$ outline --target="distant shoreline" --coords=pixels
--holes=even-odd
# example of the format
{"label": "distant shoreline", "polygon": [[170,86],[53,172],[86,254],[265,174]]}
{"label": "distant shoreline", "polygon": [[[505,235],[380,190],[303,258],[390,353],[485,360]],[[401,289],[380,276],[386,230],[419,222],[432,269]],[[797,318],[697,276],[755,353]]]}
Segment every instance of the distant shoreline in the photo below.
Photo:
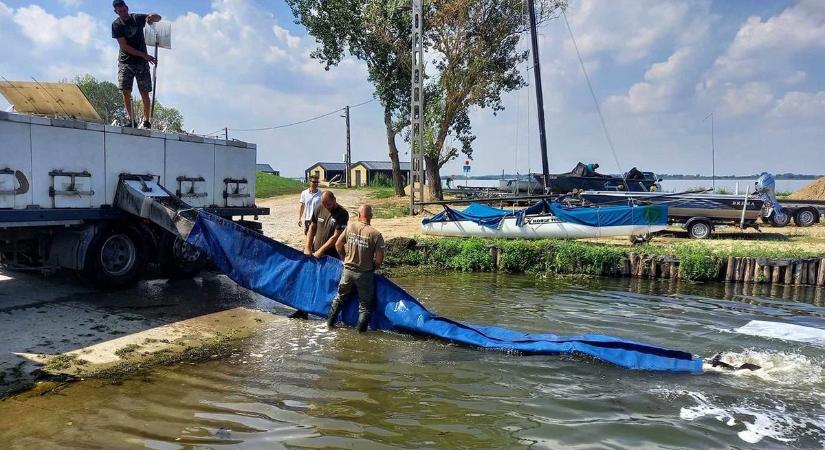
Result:
{"label": "distant shoreline", "polygon": [[[755,180],[759,178],[759,174],[751,175],[743,175],[737,176],[733,175],[727,176],[715,176],[717,177],[698,175],[666,175],[656,174],[663,180],[714,180]],[[825,175],[806,175],[786,174],[778,175],[774,174],[774,180],[816,180],[825,177]],[[487,180],[514,179],[518,177],[524,179],[527,175],[523,174],[519,175],[511,174],[503,175],[483,175],[466,177],[466,179],[473,180]],[[452,175],[454,179],[459,180],[465,179],[465,175]],[[446,180],[449,175],[443,175],[440,179]]]}

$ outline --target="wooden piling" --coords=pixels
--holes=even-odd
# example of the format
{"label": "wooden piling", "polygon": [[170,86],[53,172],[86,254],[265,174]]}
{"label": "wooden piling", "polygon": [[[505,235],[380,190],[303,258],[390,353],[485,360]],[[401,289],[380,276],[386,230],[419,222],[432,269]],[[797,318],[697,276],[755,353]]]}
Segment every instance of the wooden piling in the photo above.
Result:
{"label": "wooden piling", "polygon": [[727,265],[725,275],[725,282],[730,282],[733,280],[733,276],[735,272],[734,263],[734,258],[733,256],[729,256],[727,260]]}
{"label": "wooden piling", "polygon": [[807,284],[812,285],[816,284],[818,264],[819,261],[816,259],[810,259],[808,263],[808,275]]}
{"label": "wooden piling", "polygon": [[800,261],[796,261],[793,265],[793,268],[792,281],[794,285],[800,285],[802,280],[802,265]]}
{"label": "wooden piling", "polygon": [[781,267],[777,265],[773,265],[772,270],[771,283],[776,285],[780,283],[781,277],[781,273],[782,267]]}
{"label": "wooden piling", "polygon": [[816,284],[818,286],[825,286],[825,258],[821,258],[823,259],[820,259]]}
{"label": "wooden piling", "polygon": [[808,274],[808,269],[809,263],[805,260],[801,260],[799,263],[801,264],[800,275],[800,282],[799,284],[803,285],[807,284]]}
{"label": "wooden piling", "polygon": [[793,276],[794,268],[792,263],[788,261],[788,263],[784,268],[784,284],[789,285],[793,284]]}
{"label": "wooden piling", "polygon": [[631,256],[623,258],[622,265],[622,275],[623,277],[627,277],[630,275],[631,271],[631,263],[632,253]]}
{"label": "wooden piling", "polygon": [[752,266],[753,266],[752,259],[750,258],[744,258],[744,276],[743,280],[746,284],[751,282],[752,280],[753,271]]}
{"label": "wooden piling", "polygon": [[762,276],[764,284],[770,284],[772,279],[771,266],[767,265],[767,261],[765,261],[765,265],[762,268],[763,272]]}
{"label": "wooden piling", "polygon": [[658,274],[658,262],[656,257],[652,257],[650,260],[649,267],[649,277],[652,278],[656,278]]}

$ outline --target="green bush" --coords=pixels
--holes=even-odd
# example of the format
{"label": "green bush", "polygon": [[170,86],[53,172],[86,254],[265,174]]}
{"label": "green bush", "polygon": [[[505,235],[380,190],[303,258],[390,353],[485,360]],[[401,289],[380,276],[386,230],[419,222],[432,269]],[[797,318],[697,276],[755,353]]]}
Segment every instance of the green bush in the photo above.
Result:
{"label": "green bush", "polygon": [[545,266],[545,262],[548,252],[546,247],[534,241],[514,240],[505,240],[497,242],[501,250],[500,260],[501,270],[512,273],[543,271]]}
{"label": "green bush", "polygon": [[373,178],[369,186],[376,187],[381,187],[388,188],[386,187],[393,188],[393,184],[392,177],[382,173],[377,173]]}
{"label": "green bush", "polygon": [[468,239],[460,243],[460,251],[449,260],[448,264],[448,268],[464,272],[485,271],[489,271],[493,269],[493,262],[485,240],[479,239]]}

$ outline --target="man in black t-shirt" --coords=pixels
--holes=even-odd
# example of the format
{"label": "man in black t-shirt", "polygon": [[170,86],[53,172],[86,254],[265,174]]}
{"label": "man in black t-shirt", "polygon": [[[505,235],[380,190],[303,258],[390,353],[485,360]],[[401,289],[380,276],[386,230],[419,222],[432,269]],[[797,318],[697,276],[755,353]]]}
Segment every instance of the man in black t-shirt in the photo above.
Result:
{"label": "man in black t-shirt", "polygon": [[346,228],[349,218],[349,214],[344,208],[337,204],[334,194],[330,191],[325,191],[321,197],[321,201],[322,207],[317,210],[312,216],[310,226],[304,251],[305,255],[311,255],[317,258],[327,255],[340,259],[335,247],[336,240]]}
{"label": "man in black t-shirt", "polygon": [[[349,215],[346,209],[337,204],[334,194],[330,191],[324,191],[321,196],[321,205],[312,216],[307,234],[304,251],[305,255],[320,258],[325,255],[341,259],[336,249],[335,244],[348,225]],[[309,315],[303,311],[297,310],[289,316],[290,318],[307,319]]]}
{"label": "man in black t-shirt", "polygon": [[151,108],[149,94],[152,90],[152,84],[149,63],[157,64],[156,59],[147,53],[143,29],[147,23],[150,24],[161,20],[161,16],[155,13],[145,14],[130,14],[129,9],[124,0],[113,0],[114,10],[118,17],[112,24],[112,37],[117,40],[120,48],[118,60],[118,87],[122,91],[125,108],[130,120],[126,127],[134,127],[136,122],[133,116],[131,94],[134,81],[137,80],[138,88],[142,99],[144,118],[142,128],[152,128],[149,119]]}

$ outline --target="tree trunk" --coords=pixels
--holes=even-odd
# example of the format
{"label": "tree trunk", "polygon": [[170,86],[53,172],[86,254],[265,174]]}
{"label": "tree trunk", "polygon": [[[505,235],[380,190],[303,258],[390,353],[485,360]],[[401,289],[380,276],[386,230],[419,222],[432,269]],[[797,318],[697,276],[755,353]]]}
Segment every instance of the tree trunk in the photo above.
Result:
{"label": "tree trunk", "polygon": [[[388,143],[389,155],[392,165],[392,170],[393,184],[396,196],[401,197],[405,197],[405,185],[404,176],[401,170],[398,151],[395,140],[396,134],[392,124],[391,112],[385,107],[384,114],[384,120],[386,128],[387,142]],[[407,175],[411,178],[411,174]]]}
{"label": "tree trunk", "polygon": [[429,189],[432,199],[443,200],[443,195],[440,177],[440,170],[438,157],[433,157],[430,155],[426,154],[424,155],[426,174],[426,181],[429,186]]}

